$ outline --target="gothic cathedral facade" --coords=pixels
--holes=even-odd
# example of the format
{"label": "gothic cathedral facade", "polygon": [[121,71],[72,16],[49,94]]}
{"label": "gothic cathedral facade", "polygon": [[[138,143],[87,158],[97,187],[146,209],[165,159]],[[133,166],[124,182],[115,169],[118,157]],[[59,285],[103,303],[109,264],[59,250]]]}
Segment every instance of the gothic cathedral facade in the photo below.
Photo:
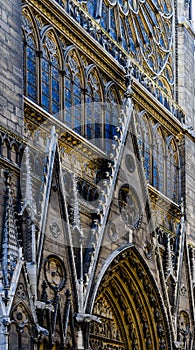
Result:
{"label": "gothic cathedral facade", "polygon": [[0,0],[0,192],[0,350],[9,350],[195,350],[195,342],[195,119],[194,102],[195,74],[194,47],[195,33],[192,20],[192,0]]}

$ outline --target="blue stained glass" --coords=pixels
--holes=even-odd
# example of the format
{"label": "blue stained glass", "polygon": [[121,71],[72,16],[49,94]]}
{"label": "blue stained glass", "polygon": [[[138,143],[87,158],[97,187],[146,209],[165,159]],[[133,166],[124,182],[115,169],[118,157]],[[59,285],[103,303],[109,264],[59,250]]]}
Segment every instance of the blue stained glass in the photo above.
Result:
{"label": "blue stained glass", "polygon": [[49,99],[47,95],[46,97],[43,93],[42,98],[42,105],[47,109],[49,109]]}
{"label": "blue stained glass", "polygon": [[52,89],[57,90],[55,91],[59,91],[59,81],[55,80],[56,79],[52,79]]}
{"label": "blue stained glass", "polygon": [[69,78],[70,80],[71,78],[71,71],[70,70],[66,65],[65,70],[65,77]]}
{"label": "blue stained glass", "polygon": [[74,77],[74,84],[75,84],[80,87],[80,79],[76,74]]}
{"label": "blue stained glass", "polygon": [[49,72],[49,64],[46,60],[42,60],[42,69],[48,72]]}
{"label": "blue stained glass", "polygon": [[108,28],[108,7],[105,5],[104,0],[103,0],[102,7],[101,19],[100,23],[105,30],[109,29]]}
{"label": "blue stained glass", "polygon": [[52,66],[52,75],[55,79],[56,77],[56,81],[59,77],[59,72],[56,68]]}
{"label": "blue stained glass", "polygon": [[42,77],[43,81],[48,82],[49,82],[49,77],[48,72],[42,71]]}
{"label": "blue stained glass", "polygon": [[126,51],[128,49],[127,44],[126,36],[125,31],[125,26],[124,28],[125,24],[124,22],[121,17],[121,26],[122,40],[122,45]]}
{"label": "blue stained glass", "polygon": [[95,18],[97,5],[97,1],[95,0],[88,0],[87,3],[87,8],[90,15]]}
{"label": "blue stained glass", "polygon": [[52,103],[52,113],[58,113],[59,111],[59,104]]}
{"label": "blue stained glass", "polygon": [[99,93],[97,92],[95,92],[94,96],[94,100],[98,102],[101,101],[101,98]]}
{"label": "blue stained glass", "polygon": [[52,99],[55,103],[59,104],[59,94],[53,91],[52,92]]}
{"label": "blue stained glass", "polygon": [[68,79],[66,79],[65,82],[65,88],[67,88],[67,89],[71,90],[71,81]]}
{"label": "blue stained glass", "polygon": [[27,44],[32,47],[34,47],[34,41],[32,36],[30,34],[27,38]]}
{"label": "blue stained glass", "polygon": [[101,136],[101,125],[99,123],[95,123],[95,136],[96,138],[100,138]]}
{"label": "blue stained glass", "polygon": [[75,106],[74,113],[75,117],[78,119],[79,118],[80,120],[81,114],[81,109],[76,107]]}
{"label": "blue stained glass", "polygon": [[27,61],[27,69],[34,73],[36,72],[36,66],[35,62],[29,59]]}
{"label": "blue stained glass", "polygon": [[91,124],[88,123],[87,126],[87,136],[86,134],[87,139],[91,139],[92,137],[92,128]]}
{"label": "blue stained glass", "polygon": [[42,85],[42,89],[43,93],[46,93],[44,94],[49,95],[49,85],[47,85],[47,84],[43,82]]}
{"label": "blue stained glass", "polygon": [[86,103],[92,103],[92,99],[91,96],[87,95],[86,98]]}
{"label": "blue stained glass", "polygon": [[31,85],[28,85],[27,89],[28,91],[27,92],[28,96],[29,96],[35,100],[36,102],[36,88]]}
{"label": "blue stained glass", "polygon": [[31,48],[27,46],[27,57],[34,61],[36,57],[35,51]]}
{"label": "blue stained glass", "polygon": [[71,122],[71,114],[68,109],[65,114],[65,118],[67,123],[70,124]]}
{"label": "blue stained glass", "polygon": [[165,2],[163,2],[164,11],[165,13],[169,13],[169,11]]}
{"label": "blue stained glass", "polygon": [[70,101],[71,101],[71,91],[69,90],[65,90],[65,98]]}
{"label": "blue stained glass", "polygon": [[65,102],[65,106],[68,108],[72,107],[71,106],[71,101],[67,100]]}
{"label": "blue stained glass", "polygon": [[[56,56],[53,56],[52,59],[52,65],[58,67],[58,60]],[[53,66],[53,68],[54,68],[54,67]]]}
{"label": "blue stained glass", "polygon": [[74,105],[76,105],[80,104],[81,101],[80,98],[78,98],[74,96]]}
{"label": "blue stained glass", "polygon": [[74,94],[80,96],[81,94],[81,88],[74,84]]}
{"label": "blue stained glass", "polygon": [[32,73],[28,71],[27,74],[27,81],[33,85],[37,84],[36,83],[36,76]]}
{"label": "blue stained glass", "polygon": [[116,27],[116,23],[114,13],[114,7],[112,10],[110,7],[110,30],[109,34],[116,40],[117,38]]}

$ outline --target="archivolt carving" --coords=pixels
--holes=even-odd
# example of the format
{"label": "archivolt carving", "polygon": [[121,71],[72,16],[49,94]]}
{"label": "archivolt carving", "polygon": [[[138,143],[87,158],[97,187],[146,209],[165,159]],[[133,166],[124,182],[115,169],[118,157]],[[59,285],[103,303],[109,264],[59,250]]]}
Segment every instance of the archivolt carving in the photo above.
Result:
{"label": "archivolt carving", "polygon": [[[102,324],[92,323],[90,327],[90,342],[92,349],[98,349],[99,343],[101,343],[101,349],[119,349],[123,350],[132,349],[168,349],[170,345],[169,342],[168,324],[165,324],[165,317],[161,301],[153,281],[149,276],[146,266],[141,261],[138,252],[132,247],[119,255],[111,264],[104,276],[98,291],[94,305],[93,314],[97,315],[102,320]],[[107,325],[108,327],[102,325]]]}

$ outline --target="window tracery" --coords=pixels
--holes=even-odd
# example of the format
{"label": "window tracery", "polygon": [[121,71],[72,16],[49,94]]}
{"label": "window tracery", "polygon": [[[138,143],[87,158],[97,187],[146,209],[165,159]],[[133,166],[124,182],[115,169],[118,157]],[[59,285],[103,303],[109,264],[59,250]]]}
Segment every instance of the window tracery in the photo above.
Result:
{"label": "window tracery", "polygon": [[140,1],[136,0],[126,1],[128,0],[104,0],[100,2],[96,2],[92,4],[91,0],[87,0],[87,9],[90,15],[100,22],[100,24],[109,34],[112,38],[120,43],[125,50],[130,52],[133,56],[154,79],[163,83],[163,88],[167,89],[166,85],[167,83],[171,87],[173,83],[172,54],[172,30],[173,10],[171,0],[162,1],[152,0],[147,1],[145,0]]}
{"label": "window tracery", "polygon": [[28,14],[29,13],[25,10],[24,9],[26,16],[23,16],[23,24],[24,46],[24,56],[23,60],[24,68],[24,92],[26,96],[27,96],[35,102],[37,101],[37,74],[36,53],[37,49],[35,39],[35,35],[32,22]]}
{"label": "window tracery", "polygon": [[171,199],[176,202],[178,201],[178,174],[179,170],[178,157],[177,149],[175,144],[173,140],[170,140],[172,141],[168,144],[167,151],[167,176],[167,196]]}
{"label": "window tracery", "polygon": [[42,53],[42,107],[59,118],[58,114],[60,109],[60,76],[59,69],[60,71],[59,54],[58,49],[54,37],[53,33],[50,32],[45,35],[43,42]]}
{"label": "window tracery", "polygon": [[88,0],[87,3],[87,9],[90,15],[95,18],[96,16],[97,1],[95,0]]}
{"label": "window tracery", "polygon": [[85,102],[85,110],[86,114],[85,119],[86,131],[85,129],[87,139],[96,139],[96,146],[99,146],[98,141],[99,139],[99,142],[102,136],[102,123],[103,119],[102,112],[102,104],[101,106],[102,98],[102,89],[100,80],[97,72],[96,69],[92,69],[89,74],[88,76],[86,89]]}
{"label": "window tracery", "polygon": [[163,136],[160,127],[158,127],[155,131],[153,142],[153,186],[157,189],[162,193],[164,193],[164,188],[165,170],[164,164],[165,160],[165,148]]}
{"label": "window tracery", "polygon": [[116,89],[114,85],[110,85],[106,93],[105,114],[105,121],[104,125],[105,129],[104,131],[105,145],[105,149],[106,153],[111,152],[111,139],[112,141],[112,145],[115,141],[114,140],[114,135],[117,135],[117,131],[118,121],[120,114],[120,103],[119,98],[117,94]]}
{"label": "window tracery", "polygon": [[164,131],[159,124],[153,124],[153,133],[152,130],[151,125],[152,120],[147,116],[145,112],[141,112],[140,114],[138,126],[138,142],[143,161],[143,164],[147,181],[158,190],[172,200],[177,203],[178,202],[179,180],[179,160],[177,146],[172,135],[167,136],[167,140],[165,144]]}
{"label": "window tracery", "polygon": [[64,120],[67,126],[71,128],[79,134],[83,133],[82,132],[82,110],[81,106],[82,98],[82,73],[80,64],[77,56],[74,50],[72,50],[67,57],[66,61],[65,70],[64,103]]}
{"label": "window tracery", "polygon": [[32,319],[31,321],[28,313],[23,303],[18,303],[14,308],[12,312],[9,341],[9,347],[13,349],[13,343],[14,345],[14,349],[17,350],[29,350],[33,349],[33,340],[34,336],[32,326]]}
{"label": "window tracery", "polygon": [[143,162],[146,178],[148,182],[151,182],[150,175],[151,177],[151,170],[150,172],[151,164],[151,143],[152,145],[151,138],[151,132],[149,122],[146,116],[143,116],[141,120],[141,124],[139,130],[139,144],[141,152],[141,154],[143,158]]}

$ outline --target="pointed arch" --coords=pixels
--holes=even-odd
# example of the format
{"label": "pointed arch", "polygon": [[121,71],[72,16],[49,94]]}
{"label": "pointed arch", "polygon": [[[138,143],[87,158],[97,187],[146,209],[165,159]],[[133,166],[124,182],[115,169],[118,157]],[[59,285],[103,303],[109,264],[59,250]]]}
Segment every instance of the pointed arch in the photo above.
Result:
{"label": "pointed arch", "polygon": [[[40,36],[39,29],[37,25],[37,23],[34,17],[31,9],[28,5],[24,4],[22,6],[22,16],[28,18],[32,24],[33,34],[34,32],[34,38],[37,50],[40,50],[40,44],[41,46],[40,40],[41,42]],[[23,22],[22,30],[23,32],[23,37],[25,34],[25,32],[27,28],[25,30],[25,23]]]}
{"label": "pointed arch", "polygon": [[152,185],[158,190],[162,193],[165,193],[165,141],[163,131],[159,123],[158,123],[153,126],[153,158],[152,179]]}
{"label": "pointed arch", "polygon": [[166,192],[167,196],[172,200],[177,203],[178,202],[179,190],[179,167],[180,169],[179,162],[179,155],[177,145],[175,141],[173,136],[172,135],[166,138],[166,156],[167,154],[166,161],[166,173],[167,177]]}
{"label": "pointed arch", "polygon": [[24,77],[24,94],[28,97],[35,102],[38,102],[38,98],[37,87],[38,83],[39,61],[37,53],[39,52],[40,48],[40,41],[39,32],[36,23],[30,10],[28,6],[24,6],[22,10],[22,18],[23,22],[22,26],[23,34],[23,63],[24,67],[23,71]]}
{"label": "pointed arch", "polygon": [[107,153],[111,152],[112,144],[116,142],[113,137],[118,134],[119,120],[120,116],[121,100],[119,93],[114,82],[111,81],[106,84],[105,89],[105,115],[104,128],[105,150]]}
{"label": "pointed arch", "polygon": [[146,178],[149,183],[151,183],[151,175],[152,155],[152,135],[151,124],[149,118],[149,117],[145,111],[142,111],[139,115],[138,134],[139,148],[140,146],[141,155],[143,159],[143,163],[145,172]]}
{"label": "pointed arch", "polygon": [[54,29],[49,26],[48,26],[43,29],[41,41],[42,47],[41,70],[41,103],[42,107],[52,114],[58,119],[60,119],[61,99],[61,95],[62,81],[60,72],[62,67],[62,62],[63,62],[61,50],[57,35]]}
{"label": "pointed arch", "polygon": [[55,28],[54,28],[50,25],[46,25],[48,26],[44,26],[41,31],[41,45],[43,45],[44,39],[45,37],[51,33],[53,37],[54,38],[52,38],[55,43],[56,48],[54,49],[57,50],[58,57],[59,61],[60,69],[64,68],[63,67],[63,60],[64,60],[62,51],[60,41],[59,43],[59,38],[56,32]]}
{"label": "pointed arch", "polygon": [[161,294],[154,278],[151,273],[147,264],[134,245],[129,244],[114,251],[105,262],[100,271],[91,294],[89,305],[86,311],[94,314],[100,318],[105,326],[103,328],[97,324],[92,323],[90,326],[90,343],[95,349],[97,345],[97,334],[100,343],[101,349],[106,349],[108,344],[114,348],[114,346],[120,344],[121,348],[126,350],[131,349],[172,349],[171,342],[172,342],[170,325],[168,316],[166,312]]}
{"label": "pointed arch", "polygon": [[27,306],[23,301],[18,301],[14,306],[11,312],[10,334],[9,338],[9,342],[10,348],[15,344],[14,350],[15,349],[25,350],[29,349],[29,350],[33,349],[33,341],[35,334],[34,335],[33,324],[33,319],[31,315],[30,311]]}
{"label": "pointed arch", "polygon": [[85,105],[85,137],[90,140],[95,140],[96,146],[101,146],[100,141],[103,135],[102,131],[103,119],[103,110],[102,106],[103,100],[103,86],[101,78],[99,71],[96,66],[90,65],[86,70],[86,74]]}
{"label": "pointed arch", "polygon": [[82,105],[83,101],[84,76],[83,68],[78,51],[75,47],[71,45],[66,50],[64,56],[65,63],[64,90],[64,120],[65,124],[79,134],[83,134],[83,109]]}

